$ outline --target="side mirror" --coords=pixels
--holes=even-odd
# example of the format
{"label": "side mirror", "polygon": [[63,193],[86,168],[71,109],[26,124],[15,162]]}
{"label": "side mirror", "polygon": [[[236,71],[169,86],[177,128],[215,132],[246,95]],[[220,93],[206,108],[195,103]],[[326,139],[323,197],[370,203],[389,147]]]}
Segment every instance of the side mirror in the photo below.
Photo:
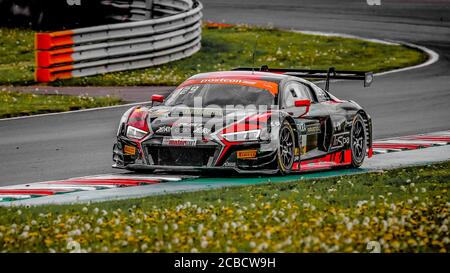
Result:
{"label": "side mirror", "polygon": [[161,103],[164,102],[164,97],[161,95],[152,95],[151,100],[153,103],[157,102]]}
{"label": "side mirror", "polygon": [[305,112],[299,116],[302,116],[308,113],[310,108],[311,103],[310,100],[296,100],[294,103],[296,108],[297,107],[306,107]]}

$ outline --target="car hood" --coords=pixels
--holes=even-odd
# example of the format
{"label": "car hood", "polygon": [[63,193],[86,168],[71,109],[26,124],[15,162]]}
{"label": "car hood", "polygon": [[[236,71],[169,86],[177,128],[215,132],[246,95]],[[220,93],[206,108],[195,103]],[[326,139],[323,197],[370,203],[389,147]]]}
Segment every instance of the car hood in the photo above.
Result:
{"label": "car hood", "polygon": [[[154,135],[160,135],[165,136],[170,135],[174,136],[178,135],[183,136],[191,136],[200,134],[205,136],[219,131],[234,124],[247,123],[262,114],[267,114],[267,112],[258,112],[257,110],[239,109],[232,109],[204,108],[176,107],[158,106],[148,109],[148,119],[149,127]],[[253,121],[261,122],[257,119]]]}

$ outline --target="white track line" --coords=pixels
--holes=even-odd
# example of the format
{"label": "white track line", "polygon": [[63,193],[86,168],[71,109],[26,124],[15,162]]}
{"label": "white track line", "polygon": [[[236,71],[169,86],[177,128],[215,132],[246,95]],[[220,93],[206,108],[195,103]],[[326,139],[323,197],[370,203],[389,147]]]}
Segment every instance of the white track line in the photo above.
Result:
{"label": "white track line", "polygon": [[112,106],[100,107],[85,109],[76,110],[63,112],[49,113],[41,114],[26,116],[13,117],[9,118],[4,118],[0,119],[0,122],[3,121],[17,120],[29,118],[34,118],[39,117],[50,116],[66,114],[79,113],[84,112],[88,112],[100,110],[105,110],[123,107],[130,106],[134,106],[144,104],[151,103],[151,101],[146,101],[144,102],[140,102],[132,103],[117,105]]}
{"label": "white track line", "polygon": [[96,190],[98,189],[92,186],[83,186],[56,184],[47,184],[37,183],[33,183],[28,185],[25,187],[20,186],[22,185],[17,185],[2,187],[0,189],[4,190],[7,189],[13,190],[20,189],[25,189],[23,190],[30,189],[60,189],[81,190],[85,190],[87,191],[92,190]]}
{"label": "white track line", "polygon": [[31,195],[13,195],[5,194],[1,194],[0,196],[0,200],[11,198],[14,199],[24,199],[31,198]]}
{"label": "white track line", "polygon": [[376,73],[373,75],[380,76],[395,73],[402,72],[414,69],[420,68],[431,65],[439,60],[439,54],[432,50],[426,47],[406,42],[390,40],[386,40],[369,38],[355,35],[351,35],[347,34],[330,32],[310,31],[302,30],[293,30],[293,32],[322,36],[333,37],[337,37],[357,39],[365,41],[383,44],[392,45],[402,45],[413,48],[418,49],[424,52],[429,56],[428,60],[423,63],[413,66],[406,67],[392,70],[383,72]]}
{"label": "white track line", "polygon": [[378,141],[375,143],[380,144],[409,144],[413,145],[415,144],[419,145],[421,144],[441,146],[447,145],[447,142],[435,141],[416,140],[411,139],[411,140],[396,139],[392,139],[390,140]]}
{"label": "white track line", "polygon": [[198,176],[187,177],[185,176],[154,176],[155,175],[148,176],[129,174],[112,173],[110,174],[105,174],[89,176],[86,176],[74,178],[67,179],[69,180],[76,179],[123,179],[141,180],[139,179],[146,180],[150,180],[171,181],[179,181],[183,179],[184,178],[197,178]]}
{"label": "white track line", "polygon": [[432,132],[417,134],[413,135],[401,136],[395,137],[381,138],[383,139],[374,140],[374,143],[382,142],[386,140],[390,140],[399,139],[403,137],[407,137],[424,136],[439,136],[441,135],[446,136],[450,136],[450,130],[446,130],[444,131]]}
{"label": "white track line", "polygon": [[388,150],[384,149],[373,149],[373,153],[376,154],[384,154],[388,153]]}

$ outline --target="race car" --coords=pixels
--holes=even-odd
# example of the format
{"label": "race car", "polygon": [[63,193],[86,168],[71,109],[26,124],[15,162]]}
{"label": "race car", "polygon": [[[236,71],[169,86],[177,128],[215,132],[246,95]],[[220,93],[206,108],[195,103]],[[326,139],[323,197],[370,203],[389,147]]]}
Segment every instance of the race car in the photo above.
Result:
{"label": "race car", "polygon": [[[117,140],[113,148],[113,167],[137,171],[172,170],[228,170],[244,173],[284,174],[341,167],[360,167],[366,156],[372,157],[372,120],[368,113],[354,101],[339,99],[329,92],[330,80],[362,80],[366,88],[373,80],[372,72],[352,71],[338,71],[333,68],[326,70],[288,69],[269,69],[266,65],[260,68],[238,68],[231,71],[212,72],[194,75],[182,83],[167,98],[153,94],[151,104],[132,107],[121,117],[117,133]],[[320,88],[311,79],[325,79],[325,89]]]}

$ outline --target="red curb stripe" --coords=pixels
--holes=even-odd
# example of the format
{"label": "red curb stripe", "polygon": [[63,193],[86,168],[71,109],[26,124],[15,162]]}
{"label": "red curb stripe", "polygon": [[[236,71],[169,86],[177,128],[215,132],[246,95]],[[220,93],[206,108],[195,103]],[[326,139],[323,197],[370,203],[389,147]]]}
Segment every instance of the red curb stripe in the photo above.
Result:
{"label": "red curb stripe", "polygon": [[406,149],[411,150],[416,149],[433,146],[430,144],[403,144],[385,143],[374,143],[373,146],[373,148],[389,149]]}
{"label": "red curb stripe", "polygon": [[432,136],[410,136],[406,137],[402,137],[401,139],[409,139],[418,140],[429,141],[446,142],[450,142],[450,137]]}
{"label": "red curb stripe", "polygon": [[13,194],[22,195],[51,195],[59,193],[64,193],[73,192],[73,190],[69,190],[57,189],[59,190],[53,189],[0,189],[0,195],[15,195]]}

